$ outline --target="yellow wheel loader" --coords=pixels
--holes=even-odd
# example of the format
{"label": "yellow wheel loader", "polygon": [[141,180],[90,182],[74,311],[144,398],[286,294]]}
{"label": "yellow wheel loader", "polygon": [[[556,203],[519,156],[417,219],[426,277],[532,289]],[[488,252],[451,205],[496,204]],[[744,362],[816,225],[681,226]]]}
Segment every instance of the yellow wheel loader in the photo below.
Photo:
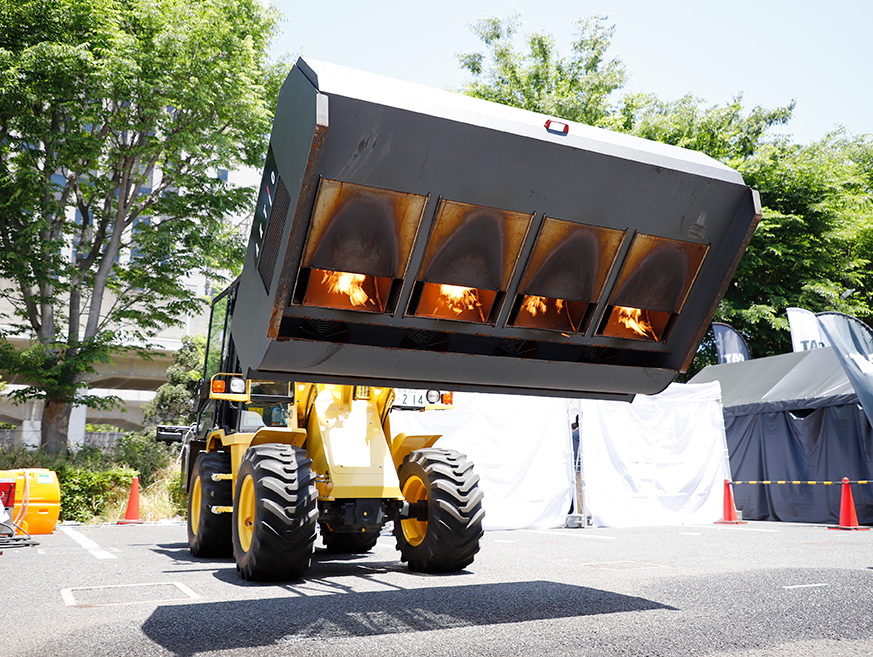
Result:
{"label": "yellow wheel loader", "polygon": [[[199,432],[184,441],[182,462],[188,494],[188,541],[192,555],[199,557],[233,556],[242,577],[249,580],[287,580],[300,577],[310,565],[319,532],[326,550],[335,553],[364,553],[374,547],[385,524],[392,520],[400,557],[415,571],[449,572],[463,569],[473,561],[482,535],[482,494],[470,462],[460,452],[433,447],[439,435],[391,435],[390,415],[395,399],[394,389],[355,385],[300,383],[244,378],[241,374],[213,372],[208,368],[238,364],[228,335],[209,335],[206,376],[201,392]],[[238,288],[234,284],[213,302],[211,328],[227,328]],[[420,393],[418,401],[400,408],[447,409],[450,393],[433,390]],[[159,439],[170,440],[181,435],[180,427],[159,427]]]}
{"label": "yellow wheel loader", "polygon": [[437,436],[392,435],[389,416],[398,390],[444,390],[622,400],[659,392],[688,367],[761,216],[760,200],[737,172],[703,154],[534,113],[300,58],[288,75],[279,96],[242,274],[215,302],[197,430],[185,447],[185,478],[189,492],[189,544],[195,556],[233,554],[243,578],[282,579],[298,577],[308,568],[319,529],[328,550],[357,553],[372,548],[382,525],[392,520],[401,558],[418,571],[456,571],[472,563],[482,531],[482,498],[471,464],[462,454],[438,448]]}

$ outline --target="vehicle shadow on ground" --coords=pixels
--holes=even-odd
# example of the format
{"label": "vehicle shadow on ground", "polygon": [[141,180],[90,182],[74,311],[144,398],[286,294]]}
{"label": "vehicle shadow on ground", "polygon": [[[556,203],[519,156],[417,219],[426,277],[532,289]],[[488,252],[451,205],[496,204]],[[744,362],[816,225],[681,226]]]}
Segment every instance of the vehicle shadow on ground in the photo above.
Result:
{"label": "vehicle shadow on ground", "polygon": [[[363,569],[372,572],[405,571],[410,572],[400,561],[398,552],[396,560],[373,562],[374,552],[359,554],[346,554],[330,552],[323,548],[316,548],[313,557],[313,569],[307,571],[306,579],[335,577],[345,575],[359,575]],[[237,574],[232,557],[201,558],[192,555],[187,542],[157,544],[151,548],[153,552],[167,557],[180,564],[192,564],[213,565],[216,570],[216,577],[226,583],[240,585],[253,585],[242,580]],[[173,572],[183,572],[178,569],[173,569]]]}
{"label": "vehicle shadow on ground", "polygon": [[[676,609],[650,600],[592,588],[545,581],[520,582],[427,587],[366,592],[329,591],[290,586],[291,595],[266,599],[165,606],[157,609],[143,624],[143,631],[150,639],[177,655],[272,645],[285,640],[330,639],[416,632],[635,611]],[[366,568],[385,568],[385,564],[367,563]],[[315,580],[328,576],[315,570]],[[306,576],[307,585],[314,583],[312,577]]]}
{"label": "vehicle shadow on ground", "polygon": [[[196,557],[191,554],[189,546],[187,542],[176,542],[178,543],[157,544],[151,548],[153,552],[167,557],[180,564],[195,564],[212,565],[216,568],[225,568],[229,562],[233,566],[233,562],[230,557],[224,558],[204,558]],[[182,572],[177,569],[173,569],[173,572]]]}

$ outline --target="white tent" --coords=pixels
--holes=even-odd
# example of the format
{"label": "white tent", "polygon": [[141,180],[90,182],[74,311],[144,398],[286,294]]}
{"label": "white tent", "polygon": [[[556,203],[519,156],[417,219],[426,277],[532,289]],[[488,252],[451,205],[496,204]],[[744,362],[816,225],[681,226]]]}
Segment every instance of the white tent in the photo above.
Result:
{"label": "white tent", "polygon": [[484,495],[485,529],[542,528],[564,526],[576,486],[569,423],[579,413],[586,508],[596,526],[631,526],[712,522],[722,517],[723,480],[729,476],[719,384],[697,385],[674,384],[658,396],[637,396],[633,403],[465,393],[455,393],[453,410],[420,412],[396,411],[391,414],[392,432],[414,434],[443,433],[437,446],[463,451],[474,463]]}
{"label": "white tent", "polygon": [[480,487],[484,494],[485,529],[545,528],[563,526],[571,503],[573,468],[567,400],[560,399],[471,393],[454,393],[454,409],[439,411],[394,411],[391,415],[392,433],[423,434],[444,434],[436,446],[458,450],[466,454],[474,463],[474,470],[480,477]]}
{"label": "white tent", "polygon": [[652,396],[637,395],[632,403],[581,400],[580,427],[583,477],[585,481],[586,507],[595,526],[639,526],[709,523],[721,519],[723,510],[724,482],[730,475],[719,384],[673,384],[660,394]]}

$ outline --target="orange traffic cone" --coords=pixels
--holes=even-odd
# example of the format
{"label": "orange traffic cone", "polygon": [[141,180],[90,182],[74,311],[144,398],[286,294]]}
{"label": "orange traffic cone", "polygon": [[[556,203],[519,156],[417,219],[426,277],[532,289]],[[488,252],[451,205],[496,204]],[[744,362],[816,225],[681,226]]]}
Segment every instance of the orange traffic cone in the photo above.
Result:
{"label": "orange traffic cone", "polygon": [[842,480],[842,485],[840,511],[839,525],[827,527],[830,529],[851,530],[857,530],[864,531],[871,529],[868,527],[863,527],[859,526],[856,513],[852,494],[848,478],[844,477]]}
{"label": "orange traffic cone", "polygon": [[134,476],[131,486],[130,494],[124,519],[119,520],[117,524],[140,524],[143,522],[140,517],[139,504],[139,481],[138,476]]}
{"label": "orange traffic cone", "polygon": [[717,524],[747,524],[746,522],[738,519],[738,515],[734,503],[729,479],[725,479],[724,482],[723,519],[714,523]]}

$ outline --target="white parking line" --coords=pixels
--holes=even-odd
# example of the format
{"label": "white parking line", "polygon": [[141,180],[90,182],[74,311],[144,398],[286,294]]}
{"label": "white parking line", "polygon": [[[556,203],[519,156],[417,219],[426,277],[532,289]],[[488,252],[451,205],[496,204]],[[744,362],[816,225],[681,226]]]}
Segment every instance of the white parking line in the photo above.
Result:
{"label": "white parking line", "polygon": [[64,526],[59,526],[59,529],[75,541],[82,547],[86,549],[97,559],[115,559],[118,557],[103,549],[95,542],[72,528]]}
{"label": "white parking line", "polygon": [[812,584],[806,584],[788,585],[781,587],[784,589],[796,589],[801,588],[820,587],[824,587],[830,585],[827,583],[814,583]]}
{"label": "white parking line", "polygon": [[732,531],[761,532],[768,533],[778,533],[779,530],[775,529],[755,528],[738,525],[716,524],[711,525],[689,525],[689,527],[711,529],[721,531]]}
{"label": "white parking line", "polygon": [[200,595],[181,582],[159,582],[155,583],[109,585],[89,587],[77,587],[67,588],[60,591],[65,606],[80,606],[75,597],[75,591],[90,591],[129,589],[152,587],[164,587],[171,586],[176,588],[182,593],[184,597],[157,597],[153,599],[143,599],[130,601],[87,603],[83,606],[95,607],[112,606],[122,606],[138,604],[168,602],[200,598]]}
{"label": "white parking line", "polygon": [[543,534],[554,536],[572,536],[582,538],[586,538],[604,540],[616,540],[616,536],[609,536],[593,534],[585,532],[585,530],[580,531],[578,534],[569,532],[542,530],[529,530],[525,529],[520,531]]}

